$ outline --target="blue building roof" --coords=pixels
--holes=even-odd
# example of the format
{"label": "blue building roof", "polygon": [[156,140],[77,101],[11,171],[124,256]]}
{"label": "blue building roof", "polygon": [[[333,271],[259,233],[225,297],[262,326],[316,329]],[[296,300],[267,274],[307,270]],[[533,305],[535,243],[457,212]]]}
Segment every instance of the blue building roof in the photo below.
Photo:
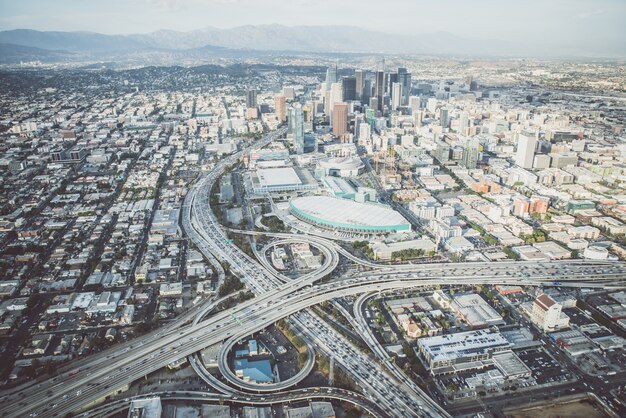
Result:
{"label": "blue building roof", "polygon": [[271,365],[269,361],[270,360],[249,361],[245,359],[236,359],[234,363],[236,371],[241,372],[245,378],[248,378],[251,382],[262,383],[269,383],[273,382],[273,375]]}
{"label": "blue building roof", "polygon": [[236,350],[235,352],[235,356],[236,358],[245,357],[249,355],[249,350],[245,349],[241,349],[243,350]]}
{"label": "blue building roof", "polygon": [[248,350],[250,353],[254,352],[258,352],[258,349],[256,340],[249,340],[248,343]]}

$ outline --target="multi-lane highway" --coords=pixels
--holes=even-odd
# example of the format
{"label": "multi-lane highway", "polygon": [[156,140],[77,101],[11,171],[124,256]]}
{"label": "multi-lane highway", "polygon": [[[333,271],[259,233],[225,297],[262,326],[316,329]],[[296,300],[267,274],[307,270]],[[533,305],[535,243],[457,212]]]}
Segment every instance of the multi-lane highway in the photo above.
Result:
{"label": "multi-lane highway", "polygon": [[[355,278],[299,288],[296,281],[289,282],[281,289],[277,289],[225,311],[217,313],[195,326],[182,326],[179,331],[149,339],[141,339],[133,346],[122,349],[114,349],[106,351],[106,362],[86,366],[73,376],[63,375],[23,389],[20,394],[13,392],[2,402],[2,412],[7,416],[20,416],[22,412],[41,411],[50,407],[49,398],[53,396],[59,400],[57,411],[70,412],[93,403],[119,388],[182,357],[196,352],[205,347],[220,343],[236,334],[246,335],[261,329],[283,317],[288,316],[305,308],[333,298],[367,292],[437,285],[443,281],[439,278],[417,277],[397,279],[374,274],[363,278]],[[457,279],[447,278],[446,283],[471,284],[520,284],[519,276],[512,274],[510,278],[498,277],[503,272],[492,265],[482,277],[462,276]],[[585,273],[573,278],[562,278],[561,285],[576,287],[601,287],[614,286],[623,287],[624,275],[623,270],[617,278],[587,278]],[[551,285],[557,276],[542,272],[538,272],[526,277],[525,285]],[[54,411],[48,410],[46,416],[54,416]]]}
{"label": "multi-lane highway", "polygon": [[[321,241],[315,245],[326,250],[325,269],[293,280],[285,280],[251,258],[229,242],[208,204],[208,194],[212,185],[228,167],[243,155],[242,151],[224,159],[191,187],[184,206],[182,223],[190,238],[201,251],[220,261],[229,263],[232,271],[256,294],[255,298],[191,324],[178,323],[167,330],[160,330],[123,345],[112,348],[74,364],[75,369],[52,378],[4,392],[0,400],[0,413],[4,416],[60,416],[89,408],[138,379],[176,360],[195,353],[204,348],[249,335],[279,320],[301,312],[290,319],[302,330],[306,330],[312,344],[347,370],[370,399],[380,405],[392,416],[442,416],[446,412],[424,395],[405,385],[396,384],[398,377],[367,359],[319,318],[303,311],[311,306],[334,298],[371,292],[448,284],[513,284],[518,285],[623,288],[626,280],[626,266],[621,263],[571,261],[536,263],[462,263],[413,265],[397,268],[387,266],[347,278],[340,278],[320,284],[319,280],[337,265],[338,250]],[[282,131],[270,135],[255,146],[261,146],[281,135]],[[371,383],[373,375],[379,383]]]}
{"label": "multi-lane highway", "polygon": [[[257,294],[262,294],[282,286],[288,279],[269,268],[263,255],[260,259],[264,268],[258,268],[258,263],[245,254],[236,247],[222,244],[228,241],[222,227],[218,222],[209,205],[204,203],[213,184],[227,167],[223,165],[219,170],[215,170],[194,186],[186,198],[191,201],[190,206],[191,213],[189,225],[184,225],[186,229],[190,227],[196,231],[198,236],[204,239],[203,245],[207,246],[211,252],[218,260],[228,262],[235,270],[246,284]],[[382,403],[388,402],[391,409],[406,415],[412,410],[417,410],[423,407],[414,399],[402,400],[408,396],[399,390],[390,389],[390,393],[377,392],[377,388],[373,387],[373,395]],[[317,281],[335,268],[338,262],[338,256],[336,251],[326,245],[316,245],[324,254],[324,266],[318,270],[297,280],[297,284],[301,288]],[[230,336],[219,356],[220,369],[229,380],[233,380],[232,372],[228,369],[226,362],[227,349],[238,339],[250,334],[253,330],[247,327]],[[309,323],[317,335],[330,335],[334,333],[327,323],[320,321]],[[349,370],[355,370],[353,365],[343,358],[337,362]],[[341,336],[335,335],[336,339],[343,340]],[[437,411],[431,411],[435,416]]]}
{"label": "multi-lane highway", "polygon": [[204,402],[225,403],[235,405],[247,405],[264,406],[291,402],[315,400],[335,400],[349,403],[359,407],[375,416],[383,416],[385,413],[380,406],[370,401],[366,397],[355,392],[333,387],[316,387],[284,392],[277,394],[269,394],[257,395],[253,394],[235,395],[227,395],[193,391],[165,391],[139,395],[122,399],[91,409],[89,413],[89,418],[99,418],[110,417],[127,409],[131,401],[158,397],[170,401],[187,401]]}

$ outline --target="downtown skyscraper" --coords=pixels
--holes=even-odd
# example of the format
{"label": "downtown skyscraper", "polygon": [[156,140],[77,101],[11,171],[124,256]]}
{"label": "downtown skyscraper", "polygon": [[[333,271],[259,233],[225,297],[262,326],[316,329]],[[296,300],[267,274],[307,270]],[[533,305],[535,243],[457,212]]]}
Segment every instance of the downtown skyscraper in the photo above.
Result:
{"label": "downtown skyscraper", "polygon": [[253,88],[249,88],[246,92],[246,107],[249,108],[256,108],[257,106],[257,90]]}
{"label": "downtown skyscraper", "polygon": [[326,89],[326,90],[330,90],[330,87],[332,84],[337,82],[337,66],[335,65],[336,66],[331,66],[327,68],[325,81]]}
{"label": "downtown skyscraper", "polygon": [[532,168],[535,154],[535,150],[537,142],[537,139],[535,134],[531,132],[524,131],[518,135],[517,149],[515,159],[515,163],[519,166],[523,168]]}
{"label": "downtown skyscraper", "polygon": [[365,82],[366,76],[366,72],[363,70],[356,70],[355,73],[355,84],[356,82],[355,89],[355,96],[356,100],[363,101],[364,99]]}
{"label": "downtown skyscraper", "polygon": [[281,123],[286,121],[286,97],[282,94],[276,94],[274,97],[274,101],[275,113],[278,120]]}
{"label": "downtown skyscraper", "polygon": [[332,123],[333,131],[333,135],[339,138],[341,138],[346,134],[347,130],[348,106],[344,101],[340,103],[335,103],[333,110],[333,119]]}
{"label": "downtown skyscraper", "polygon": [[402,106],[403,96],[402,84],[398,82],[394,82],[392,86],[391,93],[391,97],[392,109],[395,110],[401,107]]}
{"label": "downtown skyscraper", "polygon": [[397,75],[397,82],[402,85],[402,105],[407,105],[409,100],[410,93],[412,88],[411,83],[411,73],[407,72],[407,68],[399,67]]}
{"label": "downtown skyscraper", "polygon": [[289,108],[288,121],[288,133],[293,135],[294,142],[294,146],[297,154],[304,154],[304,117],[302,105],[299,103],[295,103]]}
{"label": "downtown skyscraper", "polygon": [[342,89],[343,101],[352,101],[357,100],[356,76],[350,76],[348,77],[342,77]]}
{"label": "downtown skyscraper", "polygon": [[378,70],[376,73],[375,83],[374,90],[374,96],[377,100],[377,104],[378,110],[383,111],[384,105],[385,78],[385,74],[384,70]]}

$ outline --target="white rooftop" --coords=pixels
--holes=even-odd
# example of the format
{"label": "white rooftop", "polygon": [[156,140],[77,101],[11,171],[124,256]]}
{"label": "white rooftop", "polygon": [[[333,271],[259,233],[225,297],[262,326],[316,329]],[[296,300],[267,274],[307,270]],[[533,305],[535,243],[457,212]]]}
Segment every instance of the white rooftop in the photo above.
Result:
{"label": "white rooftop", "polygon": [[455,296],[452,304],[452,308],[460,313],[471,326],[476,327],[504,322],[501,315],[493,308],[478,294],[470,293],[472,294],[467,294]]}
{"label": "white rooftop", "polygon": [[358,158],[349,156],[347,157],[329,157],[319,160],[318,164],[322,167],[326,168],[339,169],[356,169],[364,166],[363,162]]}
{"label": "white rooftop", "polygon": [[257,169],[257,174],[259,181],[261,187],[269,187],[285,185],[299,185],[303,183],[295,171],[292,167],[282,167],[280,168]]}
{"label": "white rooftop", "polygon": [[418,344],[423,347],[424,351],[430,354],[433,361],[443,361],[456,359],[474,355],[495,348],[511,347],[511,344],[498,332],[492,332],[488,330],[478,330],[437,336],[425,338],[418,340]]}
{"label": "white rooftop", "polygon": [[308,215],[339,226],[362,226],[391,227],[401,225],[409,225],[408,221],[400,214],[386,205],[371,203],[361,203],[346,199],[326,196],[306,196],[291,200],[292,207]]}
{"label": "white rooftop", "polygon": [[323,180],[324,182],[335,195],[342,194],[353,194],[357,192],[345,179],[337,177],[324,177]]}

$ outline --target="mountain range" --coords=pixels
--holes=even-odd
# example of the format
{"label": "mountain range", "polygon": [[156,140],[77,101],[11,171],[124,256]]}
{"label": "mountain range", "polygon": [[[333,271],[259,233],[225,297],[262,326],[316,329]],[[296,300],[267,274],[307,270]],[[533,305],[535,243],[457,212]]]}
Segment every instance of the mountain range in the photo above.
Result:
{"label": "mountain range", "polygon": [[[22,29],[0,31],[0,62],[8,63],[33,58],[45,61],[118,58],[141,54],[174,54],[178,57],[206,55],[223,56],[249,55],[251,51],[293,53],[390,53],[471,56],[524,56],[533,55],[584,56],[585,52],[572,48],[568,49],[544,47],[540,49],[519,46],[504,41],[465,39],[446,32],[425,33],[413,36],[390,34],[349,26],[287,26],[274,24],[270,25],[249,25],[226,29],[212,27],[184,32],[168,30],[161,30],[145,34],[111,35],[88,32],[59,32]],[[618,54],[625,55],[623,46]]]}

